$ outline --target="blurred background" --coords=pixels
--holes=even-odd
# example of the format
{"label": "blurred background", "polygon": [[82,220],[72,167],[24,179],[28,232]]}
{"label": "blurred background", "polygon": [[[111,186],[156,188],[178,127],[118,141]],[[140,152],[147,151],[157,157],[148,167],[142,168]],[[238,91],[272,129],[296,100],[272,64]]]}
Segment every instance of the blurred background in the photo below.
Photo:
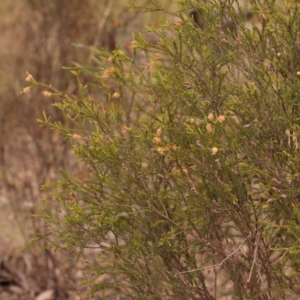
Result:
{"label": "blurred background", "polygon": [[[43,223],[35,216],[39,214],[42,203],[41,198],[46,193],[40,190],[41,186],[55,182],[59,177],[59,168],[65,169],[75,176],[80,176],[80,166],[64,141],[54,132],[38,124],[36,119],[42,119],[43,110],[54,120],[64,122],[63,118],[59,111],[51,105],[55,99],[45,97],[38,88],[24,94],[19,93],[29,84],[25,79],[28,71],[37,81],[52,85],[63,93],[77,94],[76,82],[69,71],[63,70],[61,66],[71,66],[72,62],[93,66],[93,55],[90,49],[96,47],[108,56],[116,46],[131,55],[128,44],[132,39],[132,33],[138,33],[147,25],[158,25],[161,13],[146,14],[140,11],[130,11],[128,5],[131,0],[51,0],[20,0],[16,1],[0,0],[0,6],[0,181],[0,299],[36,300],[67,299],[95,299],[86,297],[87,286],[79,285],[89,274],[83,261],[77,262],[64,251],[40,250],[48,244],[44,241],[35,244],[24,251],[18,251],[26,246],[35,234],[43,231]],[[171,1],[165,0],[160,3],[169,8]],[[137,0],[136,4],[144,4],[144,0]],[[53,210],[58,205],[53,202]],[[113,290],[106,293],[113,295]]]}

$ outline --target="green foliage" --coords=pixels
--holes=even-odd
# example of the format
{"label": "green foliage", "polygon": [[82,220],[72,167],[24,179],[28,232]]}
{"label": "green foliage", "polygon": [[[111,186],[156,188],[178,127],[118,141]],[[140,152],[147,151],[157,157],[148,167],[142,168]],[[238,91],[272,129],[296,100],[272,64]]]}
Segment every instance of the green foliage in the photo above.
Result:
{"label": "green foliage", "polygon": [[[120,290],[126,299],[216,299],[230,294],[233,299],[291,299],[299,293],[299,219],[299,127],[300,49],[299,30],[300,14],[297,2],[291,2],[281,9],[272,1],[250,1],[255,21],[246,24],[245,7],[233,1],[207,2],[176,1],[180,8],[171,14],[180,20],[173,24],[162,22],[159,28],[147,28],[161,39],[153,45],[140,35],[132,42],[133,58],[116,49],[109,59],[102,60],[97,73],[77,64],[71,71],[77,78],[80,90],[80,97],[64,95],[52,90],[60,99],[55,105],[63,112],[70,125],[51,123],[47,116],[42,123],[50,125],[69,141],[77,158],[82,164],[82,174],[74,178],[63,172],[56,197],[64,208],[58,213],[47,211],[45,218],[51,226],[53,244],[68,248],[81,258],[86,248],[93,247],[101,250],[97,264],[90,265],[97,277],[108,275],[95,283],[90,278],[91,293],[103,292],[103,299],[108,288]],[[201,30],[187,15],[190,9],[206,13],[205,26]],[[148,10],[164,10],[157,1],[150,0]],[[234,24],[234,32],[223,25],[225,21]],[[85,85],[81,83],[84,75]]]}

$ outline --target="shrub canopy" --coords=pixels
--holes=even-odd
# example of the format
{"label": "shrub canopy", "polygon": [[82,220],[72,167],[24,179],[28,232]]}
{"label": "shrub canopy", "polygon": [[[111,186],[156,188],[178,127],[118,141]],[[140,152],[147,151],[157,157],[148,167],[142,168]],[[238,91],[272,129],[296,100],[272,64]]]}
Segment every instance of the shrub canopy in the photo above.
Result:
{"label": "shrub canopy", "polygon": [[[70,143],[83,168],[79,176],[71,177],[64,172],[56,196],[63,206],[61,212],[54,212],[45,204],[44,218],[49,225],[49,232],[53,246],[68,248],[80,257],[85,256],[85,248],[96,248],[100,250],[97,262],[89,264],[97,276],[88,280],[92,292],[107,298],[107,289],[113,289],[128,299],[216,299],[230,295],[234,299],[291,299],[299,293],[299,243],[300,233],[299,194],[299,126],[300,48],[299,32],[300,14],[297,2],[286,2],[280,6],[269,0],[263,2],[255,0],[242,4],[229,0],[214,2],[177,0],[178,9],[168,13],[177,19],[171,22],[162,21],[159,28],[146,28],[158,37],[158,43],[149,43],[142,34],[133,38],[131,57],[116,49],[108,60],[95,50],[94,54],[97,67],[93,69],[76,64],[70,70],[78,79],[80,97],[64,95],[52,90],[60,99],[55,105],[62,110],[69,124],[51,123],[47,117],[42,121],[61,133]],[[149,0],[146,9],[167,11],[156,0]],[[202,17],[204,26],[196,26],[194,18],[196,14]]]}

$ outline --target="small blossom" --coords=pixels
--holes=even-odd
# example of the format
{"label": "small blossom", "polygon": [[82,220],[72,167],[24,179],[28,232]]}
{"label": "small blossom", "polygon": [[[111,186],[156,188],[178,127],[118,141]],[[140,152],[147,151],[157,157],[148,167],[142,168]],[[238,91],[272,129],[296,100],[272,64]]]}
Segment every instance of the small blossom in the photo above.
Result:
{"label": "small blossom", "polygon": [[33,76],[30,74],[28,74],[27,78],[26,76],[26,81],[29,82],[33,79]]}
{"label": "small blossom", "polygon": [[117,92],[115,92],[112,97],[117,99],[118,98],[120,97],[120,94]]}
{"label": "small blossom", "polygon": [[182,22],[179,21],[174,24],[174,25],[178,27],[182,27],[183,26]]}
{"label": "small blossom", "polygon": [[225,116],[221,115],[217,117],[217,122],[221,123],[225,120]]}
{"label": "small blossom", "polygon": [[48,91],[43,91],[42,94],[43,92],[44,96],[48,97],[52,96],[52,93]]}
{"label": "small blossom", "polygon": [[214,155],[218,152],[218,148],[216,147],[214,147],[210,150],[212,151],[212,155]]}
{"label": "small blossom", "polygon": [[184,168],[181,170],[182,174],[188,174],[189,172],[187,168]]}
{"label": "small blossom", "polygon": [[215,120],[214,119],[214,115],[211,113],[210,112],[207,118],[211,121]]}
{"label": "small blossom", "polygon": [[138,45],[137,41],[133,40],[130,44],[131,44],[131,48],[134,49],[136,49]]}
{"label": "small blossom", "polygon": [[114,74],[116,72],[116,68],[113,67],[105,70],[102,77],[105,79],[110,78],[112,74]]}
{"label": "small blossom", "polygon": [[23,90],[24,93],[29,93],[30,91],[30,87],[25,87]]}
{"label": "small blossom", "polygon": [[108,57],[107,61],[108,60],[110,62],[112,62],[113,59],[112,56]]}
{"label": "small blossom", "polygon": [[164,155],[165,151],[166,153],[166,148],[164,147],[158,147],[156,150],[159,154]]}
{"label": "small blossom", "polygon": [[78,134],[73,134],[73,139],[77,140],[81,139],[81,136]]}
{"label": "small blossom", "polygon": [[206,126],[206,129],[208,132],[212,132],[212,125],[208,123]]}
{"label": "small blossom", "polygon": [[153,141],[155,144],[159,144],[161,142],[161,138],[157,136],[156,135],[153,139]]}
{"label": "small blossom", "polygon": [[162,135],[162,129],[160,128],[159,127],[156,131],[156,136],[159,137]]}
{"label": "small blossom", "polygon": [[173,145],[169,145],[169,150],[172,151],[176,151],[177,147],[175,144],[171,144]]}
{"label": "small blossom", "polygon": [[298,70],[297,75],[300,76],[300,71],[299,72]]}

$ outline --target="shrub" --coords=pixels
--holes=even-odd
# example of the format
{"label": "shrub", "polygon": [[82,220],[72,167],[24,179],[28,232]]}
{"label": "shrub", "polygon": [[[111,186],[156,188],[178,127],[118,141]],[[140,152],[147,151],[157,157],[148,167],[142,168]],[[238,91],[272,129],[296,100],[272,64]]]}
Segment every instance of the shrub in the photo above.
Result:
{"label": "shrub", "polygon": [[[96,276],[87,280],[93,293],[108,300],[107,290],[112,289],[127,299],[216,299],[228,295],[235,299],[291,299],[299,293],[299,186],[298,109],[300,80],[299,8],[295,2],[285,3],[281,9],[272,1],[250,1],[254,22],[246,22],[247,8],[233,1],[206,3],[183,0],[177,1],[178,9],[169,13],[178,19],[174,22],[161,22],[159,28],[147,28],[160,38],[157,44],[148,43],[141,34],[132,43],[133,59],[116,49],[110,58],[99,63],[99,73],[77,65],[70,69],[78,81],[80,97],[70,96],[51,90],[60,100],[55,104],[64,114],[69,124],[52,123],[47,116],[41,123],[55,129],[67,139],[82,166],[82,176],[73,178],[63,171],[55,196],[63,205],[60,212],[51,211],[45,202],[44,218],[49,224],[48,238],[54,247],[66,247],[79,258],[84,256],[87,248],[99,249],[97,260],[88,264]],[[204,17],[204,26],[198,27],[188,15],[190,9]],[[164,10],[157,1],[151,0],[145,10]],[[99,89],[98,96],[106,95],[106,102],[97,105],[95,87]],[[80,77],[89,78],[87,85],[82,85]],[[140,52],[145,56],[137,62],[136,57]],[[40,85],[32,79],[32,85]]]}

